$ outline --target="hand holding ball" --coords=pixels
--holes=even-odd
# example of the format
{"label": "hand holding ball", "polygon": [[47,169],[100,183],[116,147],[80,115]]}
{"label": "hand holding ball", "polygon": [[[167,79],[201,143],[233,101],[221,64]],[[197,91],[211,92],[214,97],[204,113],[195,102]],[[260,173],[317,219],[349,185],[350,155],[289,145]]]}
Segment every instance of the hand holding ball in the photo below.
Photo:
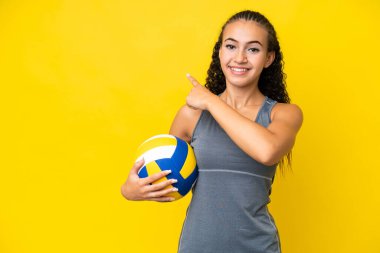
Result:
{"label": "hand holding ball", "polygon": [[158,183],[170,179],[176,179],[177,182],[168,188],[174,187],[178,188],[178,192],[173,192],[166,195],[173,197],[177,200],[186,195],[191,189],[196,181],[198,174],[198,170],[194,153],[191,146],[183,140],[175,136],[165,134],[161,135],[157,135],[150,138],[143,142],[137,149],[137,161],[144,158],[145,163],[138,172],[139,178],[144,178],[161,171],[170,170],[173,172],[153,183]]}

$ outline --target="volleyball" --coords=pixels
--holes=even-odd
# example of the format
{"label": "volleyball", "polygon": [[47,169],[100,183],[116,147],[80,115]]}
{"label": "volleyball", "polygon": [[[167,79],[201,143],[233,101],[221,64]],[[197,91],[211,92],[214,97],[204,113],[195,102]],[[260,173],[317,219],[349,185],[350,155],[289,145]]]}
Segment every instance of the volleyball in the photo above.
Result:
{"label": "volleyball", "polygon": [[196,181],[198,174],[198,170],[194,153],[192,147],[185,141],[173,135],[165,134],[161,134],[152,137],[143,142],[137,149],[137,161],[143,158],[145,162],[138,173],[139,178],[144,178],[161,171],[167,170],[171,170],[172,172],[166,176],[154,182],[157,183],[170,179],[177,179],[177,183],[168,186],[164,189],[174,187],[178,188],[178,192],[172,192],[164,196],[174,197],[176,201],[186,195],[191,189]]}

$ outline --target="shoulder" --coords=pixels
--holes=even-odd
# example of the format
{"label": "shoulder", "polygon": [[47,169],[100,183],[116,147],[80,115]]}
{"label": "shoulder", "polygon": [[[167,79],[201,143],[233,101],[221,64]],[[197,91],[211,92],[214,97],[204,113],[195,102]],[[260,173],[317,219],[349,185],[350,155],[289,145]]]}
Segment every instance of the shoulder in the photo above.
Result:
{"label": "shoulder", "polygon": [[178,137],[188,142],[192,141],[191,140],[192,134],[196,124],[199,119],[202,112],[202,110],[198,110],[190,108],[189,106],[185,104],[185,105],[181,106],[178,111],[172,123],[169,133]]}
{"label": "shoulder", "polygon": [[189,121],[196,119],[201,114],[202,110],[196,109],[194,109],[190,107],[186,104],[182,106],[181,106],[179,110],[178,111],[179,114],[188,120],[191,120]]}
{"label": "shoulder", "polygon": [[271,114],[271,118],[272,122],[280,121],[284,121],[286,122],[297,130],[301,127],[303,120],[303,114],[302,110],[299,106],[295,104],[281,103],[277,102],[279,103],[276,103],[272,110]]}

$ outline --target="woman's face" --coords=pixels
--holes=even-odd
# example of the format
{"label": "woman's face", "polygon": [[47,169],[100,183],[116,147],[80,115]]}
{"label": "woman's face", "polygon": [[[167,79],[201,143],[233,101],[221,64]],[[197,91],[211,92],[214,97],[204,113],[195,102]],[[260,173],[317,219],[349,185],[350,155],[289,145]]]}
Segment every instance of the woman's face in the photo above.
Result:
{"label": "woman's face", "polygon": [[267,37],[268,35],[266,30],[254,21],[238,20],[227,25],[223,32],[222,44],[219,51],[219,56],[221,67],[226,79],[227,84],[241,87],[251,85],[257,85],[261,73],[264,68],[269,66],[273,62],[274,56],[274,52],[267,52],[268,44]]}

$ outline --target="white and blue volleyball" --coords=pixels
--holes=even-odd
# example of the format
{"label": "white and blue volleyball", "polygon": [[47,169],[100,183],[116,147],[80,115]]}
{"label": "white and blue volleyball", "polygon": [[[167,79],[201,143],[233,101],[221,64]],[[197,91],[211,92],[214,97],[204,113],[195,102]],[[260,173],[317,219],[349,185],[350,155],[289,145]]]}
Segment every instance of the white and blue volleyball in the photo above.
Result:
{"label": "white and blue volleyball", "polygon": [[144,158],[145,162],[138,173],[139,178],[144,178],[161,171],[170,170],[173,172],[153,183],[158,183],[170,179],[177,179],[178,182],[166,187],[168,188],[174,187],[178,188],[178,192],[172,192],[164,196],[174,197],[176,200],[181,198],[187,194],[191,189],[196,181],[198,174],[198,170],[194,153],[192,147],[185,141],[175,136],[166,134],[160,134],[152,137],[143,142],[137,149],[137,161]]}

